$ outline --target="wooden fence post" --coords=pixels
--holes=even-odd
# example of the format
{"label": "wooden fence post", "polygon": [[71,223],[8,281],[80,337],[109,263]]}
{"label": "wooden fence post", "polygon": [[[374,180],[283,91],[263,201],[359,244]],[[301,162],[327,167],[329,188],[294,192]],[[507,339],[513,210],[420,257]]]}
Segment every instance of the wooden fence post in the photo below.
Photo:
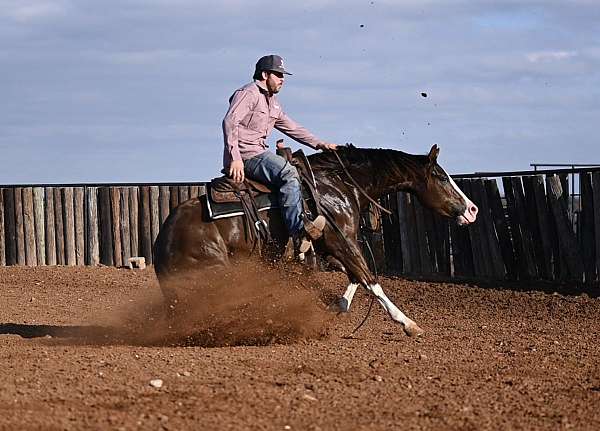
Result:
{"label": "wooden fence post", "polygon": [[564,201],[566,206],[568,219],[572,222],[574,208],[571,207],[571,203],[569,198],[570,194],[569,187],[569,174],[563,173],[558,175],[561,186],[562,192],[561,197]]}
{"label": "wooden fence post", "polygon": [[66,264],[73,267],[76,263],[76,253],[75,232],[75,228],[73,192],[73,187],[64,187],[62,190],[64,214],[64,226],[63,224],[65,235],[65,248]]}
{"label": "wooden fence post", "polygon": [[595,261],[598,278],[600,280],[600,172],[593,172],[593,192],[594,214],[595,247]]}
{"label": "wooden fence post", "polygon": [[54,192],[54,188],[48,186],[45,190],[46,203],[45,208],[45,235],[46,257],[47,264],[53,266],[57,265],[57,255],[56,234],[55,213]]}
{"label": "wooden fence post", "polygon": [[[464,228],[452,223],[450,226],[450,237],[452,253],[453,271],[453,275],[457,275],[469,277],[475,275],[475,265],[470,236],[468,228]],[[464,182],[457,179],[456,183],[458,187],[464,190]]]}
{"label": "wooden fence post", "polygon": [[413,273],[416,274],[421,273],[423,269],[423,265],[421,261],[421,255],[419,247],[419,231],[417,230],[416,211],[415,206],[416,200],[415,196],[409,193],[406,193],[406,209],[408,225],[409,248],[412,255],[412,261]]}
{"label": "wooden fence post", "polygon": [[426,243],[428,247],[430,265],[431,267],[431,273],[439,273],[439,259],[438,250],[439,240],[437,236],[436,228],[434,218],[434,213],[432,210],[423,207],[423,217],[426,237],[427,241]]}
{"label": "wooden fence post", "polygon": [[140,242],[140,254],[146,258],[147,263],[152,263],[152,233],[151,229],[150,188],[149,186],[142,186],[140,189]]}
{"label": "wooden fence post", "polygon": [[[489,267],[489,261],[488,248],[486,244],[486,238],[482,233],[483,224],[479,214],[477,219],[474,223],[467,226],[467,228],[469,235],[474,267],[474,275],[488,277],[490,274]],[[478,207],[482,204],[475,198],[473,188],[473,180],[466,179],[461,181],[460,187],[466,195],[471,197],[475,202]],[[481,209],[478,213],[481,214]]]}
{"label": "wooden fence post", "polygon": [[54,212],[56,248],[57,264],[60,265],[65,265],[65,245],[64,224],[63,205],[63,201],[61,195],[61,188],[56,186],[53,190],[54,198]]}
{"label": "wooden fence post", "polygon": [[478,203],[479,208],[478,217],[480,225],[480,232],[484,240],[482,244],[486,250],[487,262],[486,268],[489,276],[498,279],[505,279],[506,272],[498,238],[494,226],[491,209],[488,200],[485,188],[485,184],[483,179],[474,179],[471,186],[473,197]]}
{"label": "wooden fence post", "polygon": [[506,277],[509,279],[516,279],[516,267],[515,256],[507,222],[505,212],[497,185],[497,181],[495,179],[491,180],[485,180],[486,195],[488,202],[494,227],[497,233],[502,259],[504,263],[506,271]]}
{"label": "wooden fence post", "polygon": [[420,262],[421,264],[421,274],[432,275],[432,266],[428,244],[427,231],[425,223],[424,209],[416,197],[412,196],[414,209],[416,233],[417,242],[416,244]]}
{"label": "wooden fence post", "polygon": [[131,240],[130,244],[131,248],[131,255],[134,257],[140,256],[139,249],[139,187],[129,187],[129,200],[130,222],[129,224],[130,228],[130,234]]}
{"label": "wooden fence post", "polygon": [[87,241],[86,264],[94,266],[98,265],[100,261],[99,232],[98,211],[98,187],[88,187],[86,190],[86,210],[87,218],[86,216],[87,224],[86,235]]}
{"label": "wooden fence post", "polygon": [[159,196],[160,218],[160,222],[161,228],[163,223],[164,223],[170,212],[170,207],[169,203],[170,197],[169,186],[159,186]]}
{"label": "wooden fence post", "polygon": [[181,204],[189,199],[189,186],[187,186],[183,185],[178,187],[179,195],[179,204]]}
{"label": "wooden fence post", "polygon": [[169,186],[170,194],[170,199],[169,203],[170,207],[170,211],[171,211],[179,205],[179,187],[177,186]]}
{"label": "wooden fence post", "polygon": [[595,259],[596,261],[595,250],[594,211],[592,177],[589,172],[585,173],[581,172],[579,176],[581,194],[580,198],[581,210],[579,223],[580,245],[582,252],[586,284],[596,280]]}
{"label": "wooden fence post", "polygon": [[548,197],[556,225],[559,245],[563,253],[569,274],[574,280],[582,281],[584,268],[583,269],[582,259],[577,247],[577,242],[568,215],[568,213],[563,196],[563,192],[560,179],[556,175],[546,176],[546,185]]}
{"label": "wooden fence post", "polygon": [[128,261],[131,256],[131,239],[130,220],[129,197],[130,188],[126,187],[122,187],[120,190],[120,222],[121,230],[120,232],[121,236],[122,258],[123,265],[127,265]]}
{"label": "wooden fence post", "polygon": [[150,186],[150,203],[151,225],[151,230],[152,246],[153,246],[160,229],[161,225],[160,217],[159,198],[159,186]]}
{"label": "wooden fence post", "polygon": [[15,204],[14,190],[11,188],[7,188],[3,190],[5,210],[4,212],[5,228],[5,242],[6,264],[9,265],[17,265],[17,244]]}
{"label": "wooden fence post", "polygon": [[25,264],[28,266],[37,266],[37,256],[35,236],[35,218],[33,204],[33,191],[31,187],[22,188],[23,221],[25,244]]}
{"label": "wooden fence post", "polygon": [[386,196],[384,199],[385,204],[384,206],[390,210],[392,214],[390,215],[382,214],[382,224],[384,236],[385,258],[385,266],[387,270],[397,273],[402,273],[402,264],[401,245],[399,227],[397,198],[395,193]]}
{"label": "wooden fence post", "polygon": [[109,187],[100,187],[98,190],[98,199],[100,238],[100,242],[99,246],[100,250],[100,262],[105,265],[110,266],[114,266],[112,228],[111,211],[111,192]]}
{"label": "wooden fence post", "polygon": [[83,187],[73,187],[73,209],[74,217],[75,249],[75,265],[85,265],[85,215],[84,217],[85,209],[85,203]]}
{"label": "wooden fence post", "polygon": [[119,187],[110,187],[111,216],[112,223],[111,225],[112,229],[113,247],[113,262],[116,267],[123,267],[121,235],[120,194]]}
{"label": "wooden fence post", "polygon": [[403,192],[399,192],[396,194],[398,213],[398,227],[400,239],[402,262],[402,274],[410,274],[413,270],[413,261],[410,249],[410,239],[408,233],[410,227],[408,224],[408,219],[407,212],[408,214],[407,194]]}
{"label": "wooden fence post", "polygon": [[533,176],[523,176],[523,183],[528,220],[532,236],[537,266],[539,276],[544,279],[552,280],[552,267],[551,263],[552,247],[549,234],[548,209],[546,202],[543,177],[539,175]]}
{"label": "wooden fence post", "polygon": [[200,194],[200,186],[196,185],[191,185],[189,188],[189,195],[190,199],[198,197]]}
{"label": "wooden fence post", "polygon": [[45,234],[45,223],[44,216],[45,210],[44,205],[44,189],[41,187],[35,187],[33,190],[33,200],[35,227],[35,239],[36,247],[37,265],[46,265]]}
{"label": "wooden fence post", "polygon": [[536,277],[537,272],[533,256],[531,235],[528,229],[526,216],[526,212],[524,206],[524,196],[520,177],[503,177],[503,183],[506,197],[513,242],[519,268],[519,278],[528,280]]}
{"label": "wooden fence post", "polygon": [[4,211],[4,206],[3,189],[0,189],[0,266],[6,266],[6,256],[5,235]]}
{"label": "wooden fence post", "polygon": [[510,177],[513,184],[513,189],[519,225],[521,230],[523,251],[527,270],[527,277],[531,279],[537,278],[538,274],[535,258],[535,254],[533,238],[530,225],[528,221],[527,210],[525,203],[525,199],[521,177]]}
{"label": "wooden fence post", "polygon": [[438,271],[439,273],[447,276],[451,276],[450,247],[450,222],[444,217],[434,213],[432,213],[436,242]]}
{"label": "wooden fence post", "polygon": [[24,224],[23,211],[22,192],[22,188],[14,188],[15,211],[16,225],[17,249],[17,265],[25,265],[26,263],[25,239]]}

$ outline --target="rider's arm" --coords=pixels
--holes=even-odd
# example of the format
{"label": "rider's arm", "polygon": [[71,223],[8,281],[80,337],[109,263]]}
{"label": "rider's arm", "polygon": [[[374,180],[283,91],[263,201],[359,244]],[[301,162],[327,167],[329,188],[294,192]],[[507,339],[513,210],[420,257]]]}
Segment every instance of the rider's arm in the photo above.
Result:
{"label": "rider's arm", "polygon": [[275,128],[290,137],[297,141],[314,149],[319,149],[327,146],[326,142],[319,139],[308,130],[291,119],[285,112],[281,111],[281,112],[275,123]]}
{"label": "rider's arm", "polygon": [[229,155],[230,161],[241,161],[238,143],[239,141],[239,124],[250,111],[252,106],[255,104],[254,97],[249,91],[243,90],[237,90],[230,99],[230,106],[223,120],[222,125],[224,137],[224,142],[226,150]]}

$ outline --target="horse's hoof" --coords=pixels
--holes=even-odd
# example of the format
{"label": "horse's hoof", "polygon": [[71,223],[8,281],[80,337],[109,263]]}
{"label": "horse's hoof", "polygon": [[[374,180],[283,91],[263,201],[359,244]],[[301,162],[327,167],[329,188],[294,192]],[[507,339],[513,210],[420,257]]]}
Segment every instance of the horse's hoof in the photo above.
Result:
{"label": "horse's hoof", "polygon": [[412,322],[402,327],[406,335],[410,337],[418,337],[424,334],[424,332],[416,323]]}
{"label": "horse's hoof", "polygon": [[338,313],[345,313],[349,311],[349,304],[347,299],[343,297],[341,297],[331,303],[328,308],[330,311]]}

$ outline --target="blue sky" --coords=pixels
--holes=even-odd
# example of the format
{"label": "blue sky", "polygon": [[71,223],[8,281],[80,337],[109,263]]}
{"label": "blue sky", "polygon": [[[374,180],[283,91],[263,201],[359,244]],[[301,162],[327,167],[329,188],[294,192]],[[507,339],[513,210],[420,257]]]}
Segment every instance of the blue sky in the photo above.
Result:
{"label": "blue sky", "polygon": [[[356,146],[394,148],[414,153],[426,153],[434,142],[441,147],[440,163],[450,172],[526,169],[531,162],[560,163],[600,163],[597,127],[600,117],[600,2],[593,0],[462,1],[458,0],[353,1],[308,0],[301,2],[227,0],[216,2],[180,0],[26,1],[0,0],[0,151],[2,155],[1,183],[204,181],[219,173],[222,151],[221,123],[230,94],[250,80],[256,60],[264,54],[279,53],[294,75],[288,78],[279,98],[290,116],[322,138],[335,143],[353,142]],[[295,149],[301,146],[286,139]]]}

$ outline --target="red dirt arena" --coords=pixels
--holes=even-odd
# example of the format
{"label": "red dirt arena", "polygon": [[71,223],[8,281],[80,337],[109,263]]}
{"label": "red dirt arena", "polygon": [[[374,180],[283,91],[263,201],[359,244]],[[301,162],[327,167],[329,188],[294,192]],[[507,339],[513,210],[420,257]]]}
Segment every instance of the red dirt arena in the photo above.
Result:
{"label": "red dirt arena", "polygon": [[202,290],[188,313],[173,321],[162,318],[161,293],[152,269],[134,271],[104,267],[0,267],[1,309],[0,430],[145,429],[377,430],[462,429],[600,429],[600,299],[584,294],[564,296],[522,285],[520,290],[381,278],[381,284],[391,299],[426,331],[421,338],[408,338],[376,303],[366,324],[352,337],[348,336],[366,314],[370,298],[360,290],[349,314],[338,316],[325,311],[325,305],[346,289],[346,277],[339,273],[320,273],[307,278],[298,272],[257,271],[251,268],[236,274],[212,274],[210,289]]}

